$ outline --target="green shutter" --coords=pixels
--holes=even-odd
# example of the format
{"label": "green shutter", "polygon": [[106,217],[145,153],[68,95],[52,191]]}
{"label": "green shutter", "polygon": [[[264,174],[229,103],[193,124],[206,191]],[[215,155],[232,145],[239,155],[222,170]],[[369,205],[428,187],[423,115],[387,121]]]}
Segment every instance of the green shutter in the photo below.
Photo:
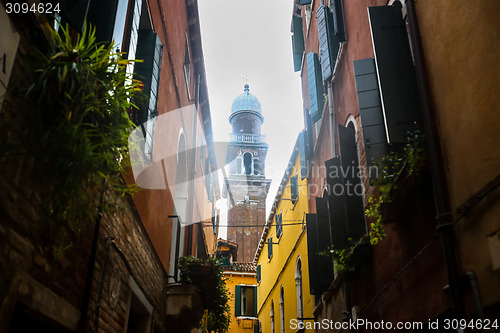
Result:
{"label": "green shutter", "polygon": [[311,0],[300,0],[300,4],[303,5],[311,4]]}
{"label": "green shutter", "polygon": [[380,93],[387,130],[389,143],[406,143],[407,132],[413,128],[415,122],[420,122],[419,102],[417,91],[414,67],[410,51],[405,22],[403,20],[400,6],[384,6],[380,7],[369,7],[368,10],[377,72],[380,85]]}
{"label": "green shutter", "polygon": [[355,139],[355,130],[343,126],[339,124],[338,129],[340,153],[341,168],[343,175],[345,201],[347,216],[347,237],[356,240],[366,234],[366,227],[364,211],[363,196],[363,189],[359,175],[359,165],[357,151],[357,145]]}
{"label": "green shutter", "polygon": [[283,231],[282,220],[282,213],[275,215],[276,229],[276,236],[279,238],[281,235]]}
{"label": "green shutter", "polygon": [[260,263],[257,267],[257,271],[256,273],[257,279],[257,283],[260,283],[261,279],[261,266]]}
{"label": "green shutter", "polygon": [[235,287],[235,317],[241,316],[241,286],[237,285]]}
{"label": "green shutter", "polygon": [[[363,132],[365,153],[368,167],[372,166],[376,162],[380,161],[380,159],[388,153],[387,141],[383,114],[379,96],[378,81],[375,66],[374,58],[366,58],[368,59],[357,60],[353,62],[354,66],[355,78]],[[376,173],[370,173],[370,179],[376,178]]]}
{"label": "green shutter", "polygon": [[328,201],[329,199],[329,208],[332,243],[333,247],[339,250],[347,248],[349,246],[347,236],[347,222],[345,198],[343,194],[344,184],[342,176],[340,157],[335,157],[326,161],[325,160],[327,185],[329,194]]}
{"label": "green shutter", "polygon": [[299,145],[300,165],[300,169],[301,179],[303,179],[307,177],[308,169],[308,158],[306,138],[306,134],[305,130],[304,130],[299,133],[299,139],[298,137]]}
{"label": "green shutter", "polygon": [[254,301],[253,307],[254,309],[254,315],[252,316],[257,317],[257,287],[253,287]]}
{"label": "green shutter", "polygon": [[302,17],[294,16],[292,18],[293,27],[294,45],[294,53],[298,54],[302,54],[303,53],[305,48],[303,30],[303,24]]}
{"label": "green shutter", "polygon": [[302,65],[302,61],[303,53],[296,53],[294,52],[295,48],[294,36],[293,35],[291,36],[292,40],[292,51],[293,57],[294,71],[297,72],[301,70]]}
{"label": "green shutter", "polygon": [[59,3],[60,14],[64,22],[68,23],[75,28],[78,32],[82,32],[84,22],[88,12],[90,0],[67,0],[57,1],[51,0],[50,2],[55,6]]}
{"label": "green shutter", "polygon": [[290,187],[291,197],[292,203],[295,203],[297,200],[299,196],[298,179],[298,175],[296,175],[290,178]]}
{"label": "green shutter", "polygon": [[273,253],[273,243],[272,238],[271,236],[268,240],[268,259],[270,259],[272,257]]}
{"label": "green shutter", "polygon": [[324,98],[323,94],[324,94],[323,84],[321,70],[321,66],[319,62],[318,55],[312,52],[307,54],[307,67],[308,75],[309,97],[310,111],[311,119],[313,123],[317,122],[321,117],[323,109]]}
{"label": "green shutter", "polygon": [[334,33],[333,22],[333,16],[328,6],[323,6],[318,7],[317,13],[318,35],[322,74],[322,81],[327,81],[332,76],[340,45],[340,41]]}

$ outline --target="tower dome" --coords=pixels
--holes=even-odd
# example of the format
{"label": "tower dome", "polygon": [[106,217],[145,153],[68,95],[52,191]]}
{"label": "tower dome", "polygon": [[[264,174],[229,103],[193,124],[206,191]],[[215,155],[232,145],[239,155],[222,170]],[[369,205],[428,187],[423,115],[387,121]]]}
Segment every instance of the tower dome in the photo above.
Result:
{"label": "tower dome", "polygon": [[232,104],[232,115],[240,111],[251,111],[256,112],[260,114],[261,112],[261,104],[259,100],[253,94],[249,93],[249,85],[245,84],[244,88],[244,92],[235,99]]}

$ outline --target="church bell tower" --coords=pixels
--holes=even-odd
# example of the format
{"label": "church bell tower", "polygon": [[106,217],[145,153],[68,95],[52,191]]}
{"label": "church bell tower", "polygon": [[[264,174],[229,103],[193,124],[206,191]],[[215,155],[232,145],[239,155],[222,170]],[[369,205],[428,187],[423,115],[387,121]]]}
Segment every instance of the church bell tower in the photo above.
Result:
{"label": "church bell tower", "polygon": [[244,87],[244,92],[233,101],[229,122],[233,126],[227,153],[227,161],[229,165],[229,172],[224,189],[225,195],[228,200],[228,223],[227,240],[238,244],[236,262],[252,262],[260,240],[261,233],[266,221],[266,209],[265,202],[271,181],[265,177],[265,164],[268,146],[265,140],[265,136],[261,134],[261,126],[264,120],[261,110],[261,103],[254,95],[249,92],[249,86],[247,83]]}

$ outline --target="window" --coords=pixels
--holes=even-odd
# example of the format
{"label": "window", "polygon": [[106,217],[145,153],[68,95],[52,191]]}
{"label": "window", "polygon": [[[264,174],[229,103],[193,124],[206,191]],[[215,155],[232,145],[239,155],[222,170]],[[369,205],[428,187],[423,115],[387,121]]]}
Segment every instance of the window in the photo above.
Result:
{"label": "window", "polygon": [[275,215],[276,229],[276,235],[278,238],[282,235],[283,231],[282,218],[282,214],[280,211],[280,214]]}
{"label": "window", "polygon": [[298,199],[299,195],[298,178],[298,172],[296,175],[290,178],[290,184],[291,200],[294,205]]}
{"label": "window", "polygon": [[275,324],[274,307],[274,301],[271,301],[270,319],[271,321],[271,333],[275,333]]}
{"label": "window", "polygon": [[300,257],[298,257],[296,265],[295,278],[296,293],[297,309],[297,318],[302,318],[304,317],[303,310],[303,302],[302,281],[302,270],[301,261]]}
{"label": "window", "polygon": [[283,286],[281,286],[280,291],[279,303],[280,311],[280,331],[281,333],[285,333],[285,322],[284,303],[284,291]]}
{"label": "window", "polygon": [[244,172],[247,175],[251,175],[252,173],[252,157],[251,153],[247,152],[243,154]]}
{"label": "window", "polygon": [[260,283],[261,279],[261,266],[260,263],[257,267],[257,274],[256,272],[257,278],[257,283]]}
{"label": "window", "polygon": [[271,259],[273,255],[273,240],[271,236],[268,240],[268,259]]}
{"label": "window", "polygon": [[237,285],[235,288],[235,317],[257,317],[257,286]]}
{"label": "window", "polygon": [[129,300],[129,307],[126,328],[126,333],[145,333],[150,332],[152,317],[152,311],[153,307],[147,300],[140,288],[134,280],[130,277],[129,283],[131,290],[131,294]]}

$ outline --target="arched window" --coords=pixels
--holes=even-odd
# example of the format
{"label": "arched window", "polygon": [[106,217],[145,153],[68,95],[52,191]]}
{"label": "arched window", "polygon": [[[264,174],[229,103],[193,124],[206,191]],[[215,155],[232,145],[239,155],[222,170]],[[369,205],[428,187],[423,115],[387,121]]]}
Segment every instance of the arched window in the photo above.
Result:
{"label": "arched window", "polygon": [[252,173],[252,154],[248,152],[247,152],[243,154],[244,169],[244,173],[247,175],[251,175]]}
{"label": "arched window", "polygon": [[271,304],[270,316],[271,324],[271,333],[275,333],[275,324],[274,307],[274,301],[272,301]]}
{"label": "arched window", "polygon": [[297,318],[302,318],[304,317],[303,310],[303,302],[302,281],[302,272],[301,259],[302,258],[298,257],[296,265],[295,276],[296,293],[297,307]]}
{"label": "arched window", "polygon": [[280,311],[280,331],[281,333],[285,333],[285,323],[284,304],[284,291],[283,286],[281,286],[280,291],[279,303]]}

